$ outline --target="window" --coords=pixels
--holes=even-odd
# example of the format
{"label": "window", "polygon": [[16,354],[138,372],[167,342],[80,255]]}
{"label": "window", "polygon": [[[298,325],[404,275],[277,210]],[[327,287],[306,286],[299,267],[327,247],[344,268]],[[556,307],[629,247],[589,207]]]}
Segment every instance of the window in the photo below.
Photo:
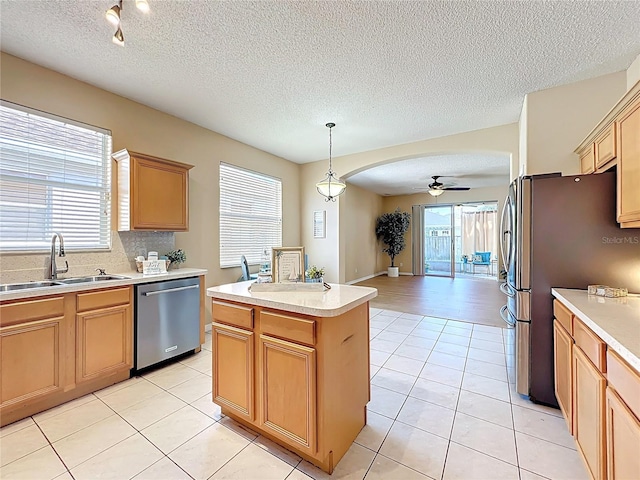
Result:
{"label": "window", "polygon": [[63,234],[67,250],[110,249],[110,198],[111,132],[3,101],[0,105],[0,251],[48,251],[54,231]]}
{"label": "window", "polygon": [[221,163],[220,168],[220,264],[222,268],[240,265],[240,257],[244,254],[249,264],[260,263],[263,250],[281,246],[282,240],[282,184],[280,179]]}

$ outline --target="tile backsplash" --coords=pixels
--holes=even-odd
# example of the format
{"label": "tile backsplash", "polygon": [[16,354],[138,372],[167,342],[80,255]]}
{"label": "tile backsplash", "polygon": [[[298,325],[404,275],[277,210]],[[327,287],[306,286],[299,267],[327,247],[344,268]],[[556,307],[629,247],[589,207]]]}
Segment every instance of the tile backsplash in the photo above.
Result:
{"label": "tile backsplash", "polygon": [[[57,259],[58,266],[63,267],[65,259],[69,264],[69,271],[60,277],[73,277],[90,275],[94,274],[97,268],[104,268],[107,273],[123,273],[136,271],[135,257],[139,255],[146,257],[148,251],[157,251],[161,256],[175,248],[175,232],[113,232],[112,234],[112,250],[105,252],[75,252],[67,250],[66,258]],[[38,254],[0,254],[0,283],[11,283],[44,280],[49,264],[49,254],[36,253]]]}

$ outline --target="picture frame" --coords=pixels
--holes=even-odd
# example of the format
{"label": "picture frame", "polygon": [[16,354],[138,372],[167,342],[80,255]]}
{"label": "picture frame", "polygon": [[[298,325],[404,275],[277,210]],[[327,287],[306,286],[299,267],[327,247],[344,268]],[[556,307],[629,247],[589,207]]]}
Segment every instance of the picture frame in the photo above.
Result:
{"label": "picture frame", "polygon": [[274,283],[291,283],[304,282],[305,277],[304,266],[304,247],[272,247],[272,277]]}

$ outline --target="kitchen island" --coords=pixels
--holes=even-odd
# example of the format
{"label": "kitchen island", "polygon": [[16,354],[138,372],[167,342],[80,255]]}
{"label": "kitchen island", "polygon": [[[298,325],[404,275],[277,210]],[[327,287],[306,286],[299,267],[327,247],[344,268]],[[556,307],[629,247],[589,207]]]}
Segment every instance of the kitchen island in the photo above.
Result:
{"label": "kitchen island", "polygon": [[250,292],[251,281],[208,288],[207,295],[212,298],[213,401],[221,407],[224,414],[286,447],[330,474],[366,423],[366,406],[370,398],[369,377],[369,301],[377,295],[377,289],[333,284],[330,290],[320,291]]}

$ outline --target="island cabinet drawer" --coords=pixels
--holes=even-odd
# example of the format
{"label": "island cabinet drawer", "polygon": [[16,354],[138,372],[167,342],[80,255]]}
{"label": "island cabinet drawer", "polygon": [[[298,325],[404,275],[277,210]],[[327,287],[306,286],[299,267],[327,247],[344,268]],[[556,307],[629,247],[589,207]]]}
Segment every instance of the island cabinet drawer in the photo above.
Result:
{"label": "island cabinet drawer", "polygon": [[44,318],[61,317],[64,313],[64,296],[41,299],[33,299],[0,305],[0,325],[5,326],[23,322],[39,320]]}
{"label": "island cabinet drawer", "polygon": [[574,339],[575,343],[602,373],[606,373],[606,344],[577,318],[576,317],[573,324],[574,330]]}
{"label": "island cabinet drawer", "polygon": [[131,287],[125,287],[121,288],[115,288],[107,290],[95,291],[77,294],[77,312],[100,309],[130,303],[131,299]]}
{"label": "island cabinet drawer", "polygon": [[607,352],[607,378],[608,382],[618,393],[636,417],[640,419],[640,375],[635,371],[622,359],[614,352],[610,348]]}
{"label": "island cabinet drawer", "polygon": [[214,321],[251,330],[254,326],[254,308],[246,307],[227,303],[215,301],[212,301],[212,314]]}
{"label": "island cabinet drawer", "polygon": [[266,311],[262,311],[260,315],[260,328],[262,332],[273,336],[299,343],[310,345],[315,345],[315,321],[287,316],[282,314]]}
{"label": "island cabinet drawer", "polygon": [[572,315],[570,311],[561,303],[558,300],[554,299],[553,304],[554,315],[556,319],[569,334],[573,336],[572,319]]}

